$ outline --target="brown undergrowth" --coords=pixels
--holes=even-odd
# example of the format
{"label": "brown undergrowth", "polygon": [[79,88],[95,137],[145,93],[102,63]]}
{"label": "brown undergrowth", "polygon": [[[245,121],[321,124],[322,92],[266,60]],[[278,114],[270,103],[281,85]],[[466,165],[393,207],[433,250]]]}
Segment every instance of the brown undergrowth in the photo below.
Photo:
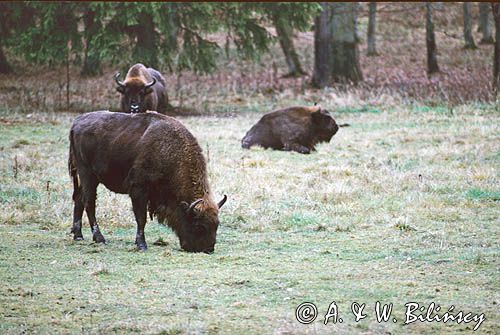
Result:
{"label": "brown undergrowth", "polygon": [[[166,73],[169,97],[176,108],[175,114],[208,114],[234,111],[242,108],[253,110],[252,105],[266,103],[271,107],[280,105],[280,100],[289,97],[308,103],[323,101],[337,103],[336,97],[343,96],[351,103],[355,101],[359,105],[375,105],[394,102],[452,106],[473,102],[493,102],[491,86],[493,45],[481,45],[475,50],[463,49],[461,4],[456,3],[436,5],[435,22],[439,64],[441,72],[429,78],[426,73],[424,7],[419,4],[381,4],[379,6],[377,33],[377,48],[379,56],[367,57],[365,40],[367,23],[366,8],[363,4],[359,22],[360,48],[360,61],[365,81],[358,85],[335,85],[331,88],[319,90],[310,87],[314,55],[313,32],[297,33],[295,43],[307,75],[297,78],[285,78],[286,69],[281,51],[277,44],[257,62],[238,60],[231,52],[228,58],[222,55],[218,61],[219,69],[212,74],[200,75],[190,72],[178,74]],[[66,102],[64,67],[44,67],[26,66],[22,61],[14,59],[16,74],[0,77],[0,109],[9,112],[34,113],[44,111],[59,111],[82,112],[101,109],[117,110],[119,98],[112,77],[119,67],[106,65],[102,76],[91,78],[79,77],[79,67],[70,67],[70,106]],[[478,42],[481,36],[474,28],[475,37]],[[213,39],[217,42],[221,37],[214,34]],[[477,12],[473,12],[475,22],[477,22]]]}

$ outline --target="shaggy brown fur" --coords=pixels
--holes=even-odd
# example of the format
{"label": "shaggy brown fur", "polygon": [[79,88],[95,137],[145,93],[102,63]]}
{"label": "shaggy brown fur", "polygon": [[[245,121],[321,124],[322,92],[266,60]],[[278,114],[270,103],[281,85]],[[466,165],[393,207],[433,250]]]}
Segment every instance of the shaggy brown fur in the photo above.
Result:
{"label": "shaggy brown fur", "polygon": [[298,106],[275,111],[264,115],[246,134],[242,140],[242,148],[249,148],[254,145],[258,145],[266,148],[270,148],[278,150],[295,151],[300,153],[307,154],[315,150],[315,145],[320,142],[328,142],[334,134],[338,131],[338,127],[334,119],[330,116],[329,112],[323,109],[319,106],[307,107],[303,107]]}
{"label": "shaggy brown fur", "polygon": [[129,70],[123,82],[118,81],[119,72],[115,76],[115,80],[117,84],[117,91],[122,94],[120,102],[122,112],[129,113],[142,113],[148,110],[155,111],[165,114],[169,105],[165,79],[158,71],[152,68],[147,68],[142,64],[139,63],[132,66]]}
{"label": "shaggy brown fur", "polygon": [[144,233],[148,206],[151,218],[155,214],[160,222],[166,222],[178,235],[181,247],[187,251],[202,252],[213,252],[216,239],[216,234],[219,223],[218,214],[219,208],[224,204],[226,196],[218,205],[213,199],[208,182],[205,161],[200,146],[192,134],[178,121],[173,118],[153,112],[134,114],[114,113],[105,111],[84,114],[76,118],[71,129],[70,138],[69,171],[73,179],[75,204],[73,226],[74,240],[82,239],[81,228],[81,220],[84,207],[87,213],[95,242],[105,242],[95,220],[95,198],[97,185],[101,183],[114,192],[130,195],[137,224],[136,244],[141,249],[147,249]]}

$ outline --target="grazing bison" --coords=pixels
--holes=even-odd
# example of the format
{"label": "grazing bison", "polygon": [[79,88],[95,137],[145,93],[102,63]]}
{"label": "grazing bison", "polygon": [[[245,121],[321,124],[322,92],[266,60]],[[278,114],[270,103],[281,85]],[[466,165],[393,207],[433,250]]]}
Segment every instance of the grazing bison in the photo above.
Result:
{"label": "grazing bison", "polygon": [[179,238],[182,249],[192,252],[213,252],[219,223],[218,214],[220,208],[227,199],[226,195],[219,203],[214,202],[207,178],[206,164],[201,149],[194,136],[178,121],[173,118],[153,112],[134,114],[116,113],[105,111],[99,111],[81,115],[75,119],[70,132],[69,169],[74,185],[74,211],[72,232],[75,240],[83,239],[81,230],[83,210],[86,210],[93,236],[94,242],[106,242],[96,222],[95,211],[96,192],[97,186],[101,183],[113,192],[130,195],[137,225],[136,244],[141,251],[147,249],[144,233],[148,208],[151,219],[156,215],[160,223],[166,222],[172,228]]}
{"label": "grazing bison", "polygon": [[162,113],[166,112],[168,104],[168,97],[166,89],[166,83],[164,77],[156,70],[152,68],[147,68],[141,63],[132,66],[129,70],[123,83],[118,79],[120,74],[118,72],[114,77],[117,84],[117,91],[121,93],[121,111],[125,113],[142,113],[148,110],[155,111]]}
{"label": "grazing bison", "polygon": [[242,140],[242,148],[249,148],[254,145],[280,150],[291,151],[307,154],[315,150],[314,146],[320,142],[328,142],[338,130],[337,124],[327,111],[318,106],[312,107],[292,107],[268,113],[261,118],[246,134]]}

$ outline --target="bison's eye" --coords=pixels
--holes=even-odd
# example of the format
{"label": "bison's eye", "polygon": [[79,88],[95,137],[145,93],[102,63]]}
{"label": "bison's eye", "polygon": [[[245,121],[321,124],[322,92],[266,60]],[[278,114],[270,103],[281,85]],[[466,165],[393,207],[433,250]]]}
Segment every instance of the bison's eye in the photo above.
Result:
{"label": "bison's eye", "polygon": [[200,224],[195,224],[193,228],[193,231],[195,235],[200,236],[205,235],[207,233],[207,229],[204,225]]}

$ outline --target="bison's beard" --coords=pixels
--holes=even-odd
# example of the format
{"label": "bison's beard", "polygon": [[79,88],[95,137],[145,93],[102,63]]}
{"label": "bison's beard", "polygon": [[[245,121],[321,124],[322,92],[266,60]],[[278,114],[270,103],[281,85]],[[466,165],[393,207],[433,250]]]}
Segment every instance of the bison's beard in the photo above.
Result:
{"label": "bison's beard", "polygon": [[177,234],[180,228],[180,221],[178,216],[176,212],[166,205],[162,204],[157,205],[150,202],[148,208],[149,214],[152,221],[155,216],[160,224],[165,225],[169,227]]}
{"label": "bison's beard", "polygon": [[167,217],[167,207],[164,205],[155,205],[150,202],[148,208],[150,218],[152,221],[155,216],[160,224],[165,224]]}

